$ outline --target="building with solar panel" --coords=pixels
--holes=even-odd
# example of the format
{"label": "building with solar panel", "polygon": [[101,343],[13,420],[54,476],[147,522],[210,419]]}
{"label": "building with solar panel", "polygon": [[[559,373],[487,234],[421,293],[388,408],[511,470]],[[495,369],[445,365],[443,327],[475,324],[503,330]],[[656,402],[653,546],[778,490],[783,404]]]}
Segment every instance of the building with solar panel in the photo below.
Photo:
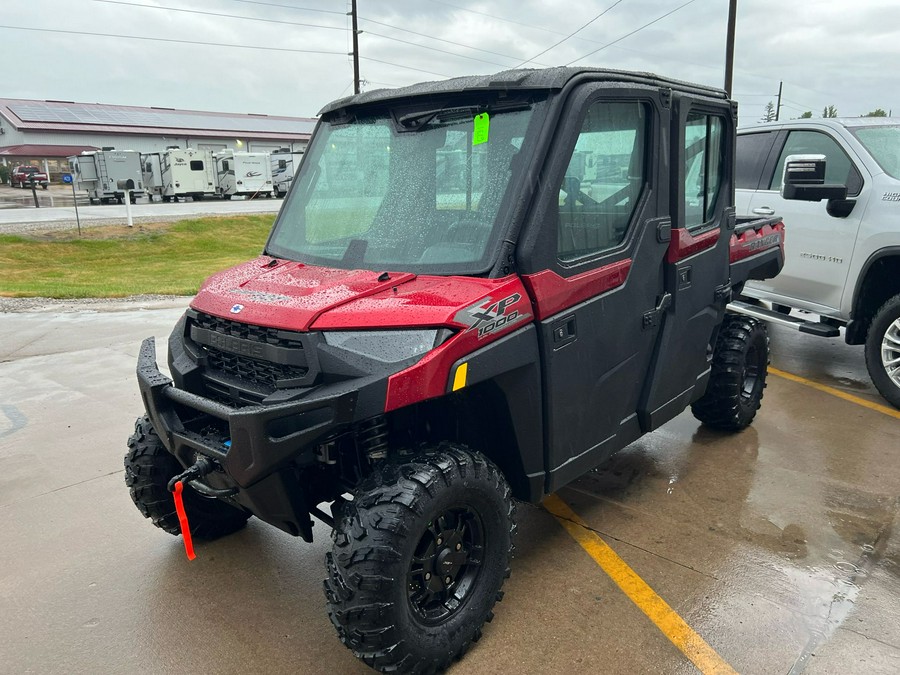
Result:
{"label": "building with solar panel", "polygon": [[50,174],[51,182],[60,182],[62,174],[70,171],[66,157],[90,150],[109,148],[147,153],[163,151],[171,146],[216,151],[229,149],[256,152],[270,152],[283,148],[302,153],[317,120],[309,118],[195,111],[166,108],[77,103],[69,101],[44,101],[0,98],[0,163],[10,166],[25,164],[41,167]]}

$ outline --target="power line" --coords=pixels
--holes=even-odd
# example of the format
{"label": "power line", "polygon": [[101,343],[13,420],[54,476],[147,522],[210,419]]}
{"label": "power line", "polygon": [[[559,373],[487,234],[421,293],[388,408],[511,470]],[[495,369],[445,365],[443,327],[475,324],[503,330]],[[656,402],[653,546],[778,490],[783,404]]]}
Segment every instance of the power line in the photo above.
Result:
{"label": "power line", "polygon": [[253,21],[307,27],[345,31],[347,27],[321,25],[273,19],[261,18],[230,14],[212,12],[167,6],[155,5],[149,5],[126,2],[119,0],[92,0],[90,1],[106,4],[115,5],[145,9],[151,9],[194,14],[218,17],[239,19],[249,21]]}
{"label": "power line", "polygon": [[362,34],[374,36],[393,41],[453,56],[460,58],[476,61],[505,68],[510,67],[504,64],[468,56],[445,50],[397,38],[370,31],[364,31]]}
{"label": "power line", "polygon": [[575,36],[575,35],[583,30],[624,1],[625,0],[617,0],[612,5],[598,14],[593,18],[575,31],[565,36],[565,37],[544,50],[531,59],[522,62],[517,65],[516,69],[530,62],[546,53]]}
{"label": "power line", "polygon": [[567,66],[593,55],[600,51],[621,41],[652,25],[691,4],[697,0],[688,0],[688,1],[664,14],[615,40],[606,44],[601,47],[590,52],[565,64]]}
{"label": "power line", "polygon": [[[521,57],[516,56],[512,56],[478,47],[448,40],[434,36],[399,27],[386,23],[360,16],[361,20],[374,24],[390,28],[399,31],[412,34],[448,44],[478,51],[498,56],[512,60],[517,60]],[[504,67],[509,68],[512,66],[505,66]]]}
{"label": "power line", "polygon": [[424,73],[441,77],[449,78],[454,76],[426,70],[404,65],[372,58],[373,57],[360,56],[360,59],[388,65]]}
{"label": "power line", "polygon": [[268,6],[294,10],[339,15],[344,16],[346,12],[294,6],[268,2],[265,2],[261,0],[231,0],[229,1],[255,5]]}
{"label": "power line", "polygon": [[450,3],[437,0],[429,0],[434,4],[438,4],[452,7],[456,9],[474,14],[517,25],[560,35],[565,35],[565,33],[540,26],[529,24],[482,12]]}
{"label": "power line", "polygon": [[345,52],[271,47],[207,42],[155,37],[103,33],[42,28],[0,25],[0,29],[5,29],[52,33],[116,38],[196,45],[270,51],[296,53],[307,53],[345,56]]}

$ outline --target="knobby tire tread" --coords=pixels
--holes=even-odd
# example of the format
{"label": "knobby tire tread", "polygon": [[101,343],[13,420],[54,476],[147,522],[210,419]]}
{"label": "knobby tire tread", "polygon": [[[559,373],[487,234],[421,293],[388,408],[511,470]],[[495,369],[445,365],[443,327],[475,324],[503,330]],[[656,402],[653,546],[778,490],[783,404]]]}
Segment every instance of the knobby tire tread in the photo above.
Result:
{"label": "knobby tire tread", "polygon": [[[181,465],[167,450],[145,415],[136,421],[134,434],[128,438],[128,451],[125,456],[125,481],[132,499],[139,511],[157,527],[173,535],[179,535],[181,531],[173,497],[167,488],[168,481],[184,469]],[[249,513],[220,501],[201,497],[187,484],[182,493],[192,536],[199,539],[212,540],[232,533],[242,528],[250,517]]]}
{"label": "knobby tire tread", "polygon": [[[726,431],[738,431],[748,426],[753,420],[761,404],[766,383],[768,359],[768,337],[764,323],[744,315],[727,314],[717,337],[706,393],[690,407],[694,416],[707,426]],[[748,352],[755,341],[762,356],[758,384],[749,402],[742,398],[744,379],[743,375]]]}
{"label": "knobby tire tread", "polygon": [[[327,578],[324,583],[329,616],[342,642],[362,661],[380,672],[430,674],[443,672],[453,661],[462,657],[472,643],[480,639],[484,623],[493,620],[492,605],[503,598],[502,583],[510,575],[509,560],[514,553],[515,507],[508,484],[499,469],[482,455],[455,444],[442,443],[436,447],[422,452],[400,464],[385,464],[366,479],[357,491],[355,500],[345,504],[333,533],[333,551],[326,555]],[[465,483],[481,482],[499,494],[506,509],[502,519],[508,529],[509,547],[497,587],[482,616],[472,617],[447,638],[454,647],[442,653],[423,654],[411,649],[392,618],[407,609],[385,600],[394,584],[401,584],[405,592],[407,578],[397,579],[385,571],[393,565],[404,565],[400,552],[408,535],[418,537],[419,533],[410,531],[410,520],[423,515],[423,501],[434,499],[440,489],[451,489]]]}

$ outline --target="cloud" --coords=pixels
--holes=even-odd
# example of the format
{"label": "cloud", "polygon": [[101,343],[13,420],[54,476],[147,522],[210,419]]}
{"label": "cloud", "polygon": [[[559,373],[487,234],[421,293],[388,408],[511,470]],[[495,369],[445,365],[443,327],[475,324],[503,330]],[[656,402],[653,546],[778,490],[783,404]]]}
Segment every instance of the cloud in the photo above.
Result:
{"label": "cloud", "polygon": [[[121,0],[138,6],[83,0],[46,0],[28,3],[6,3],[3,25],[335,53],[319,54],[194,45],[120,38],[0,29],[7,63],[17,62],[16,53],[35,54],[25,67],[4,69],[3,96],[311,116],[328,101],[352,92],[348,2],[304,0],[299,4],[316,12],[288,8],[292,0],[262,0],[257,4],[235,0],[210,0],[200,5],[178,0]],[[894,64],[900,55],[900,5],[892,0],[818,0],[814,3],[790,3],[779,0],[742,0],[739,6],[734,82],[743,122],[756,121],[784,81],[784,116],[798,116],[806,108],[818,115],[826,105],[835,105],[841,114],[859,115],[877,107],[900,110]],[[370,88],[404,85],[445,76],[495,72],[531,59],[615,3],[572,3],[567,0],[496,0],[490,4],[461,0],[360,1],[361,76]],[[682,4],[684,0],[623,0],[580,33],[537,58],[539,65],[562,65],[602,47],[580,64],[656,72],[661,75],[718,86],[723,85],[727,2],[698,0],[614,45],[606,46]],[[236,18],[173,11],[159,8],[181,8],[242,17]],[[313,28],[296,22],[333,28]]]}

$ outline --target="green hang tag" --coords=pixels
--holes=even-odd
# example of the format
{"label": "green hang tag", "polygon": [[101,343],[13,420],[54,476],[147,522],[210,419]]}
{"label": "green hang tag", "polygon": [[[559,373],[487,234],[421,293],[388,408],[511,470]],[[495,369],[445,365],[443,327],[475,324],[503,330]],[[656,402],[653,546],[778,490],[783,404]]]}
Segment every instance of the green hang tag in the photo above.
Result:
{"label": "green hang tag", "polygon": [[474,116],[474,127],[472,145],[475,146],[488,142],[489,134],[490,119],[488,113],[482,113]]}

